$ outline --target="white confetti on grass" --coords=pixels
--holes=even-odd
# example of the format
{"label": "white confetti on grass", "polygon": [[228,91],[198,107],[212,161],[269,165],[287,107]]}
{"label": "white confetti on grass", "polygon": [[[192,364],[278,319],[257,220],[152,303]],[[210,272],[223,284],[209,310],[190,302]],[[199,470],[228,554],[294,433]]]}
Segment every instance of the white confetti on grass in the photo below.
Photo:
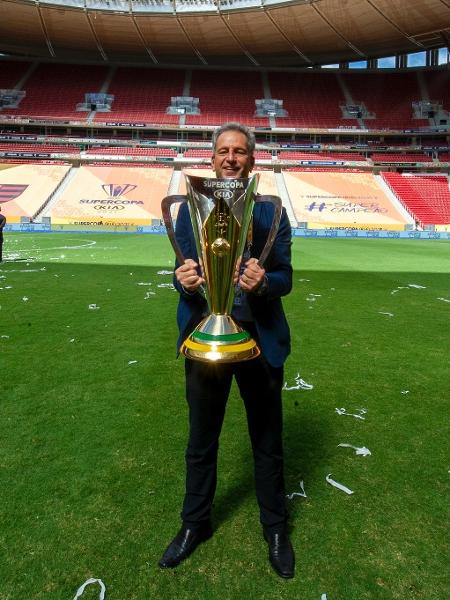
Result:
{"label": "white confetti on grass", "polygon": [[39,272],[46,271],[46,267],[43,267],[39,269],[13,269],[3,270],[9,274],[10,273],[34,273]]}
{"label": "white confetti on grass", "polygon": [[151,298],[151,297],[156,295],[156,292],[151,291],[147,291],[146,296],[145,294],[144,300]]}
{"label": "white confetti on grass", "polygon": [[59,260],[63,260],[67,257],[63,254],[62,255],[55,257],[49,257],[48,260],[55,260],[55,261]]}
{"label": "white confetti on grass", "polygon": [[86,581],[79,587],[73,600],[76,600],[82,596],[87,586],[93,584],[98,583],[100,587],[99,598],[99,600],[104,600],[106,591],[106,587],[101,579],[92,578],[90,578]]}
{"label": "white confetti on grass", "polygon": [[391,295],[395,294],[396,293],[401,290],[410,289],[426,289],[426,286],[424,286],[417,284],[416,284],[411,283],[406,286],[399,286],[395,289],[391,291]]}
{"label": "white confetti on grass", "polygon": [[165,270],[161,270],[156,273],[159,275],[173,275],[173,271]]}
{"label": "white confetti on grass", "polygon": [[401,390],[401,394],[405,394],[403,395],[410,393],[410,390]]}
{"label": "white confetti on grass", "polygon": [[371,454],[371,452],[368,448],[364,447],[357,447],[350,444],[345,443],[341,443],[337,445],[340,447],[351,448],[355,450],[355,454],[363,457],[372,455]]}
{"label": "white confetti on grass", "polygon": [[282,390],[287,391],[298,390],[302,389],[303,390],[309,390],[313,389],[313,385],[306,382],[301,378],[299,373],[298,372],[295,378],[295,384],[291,386],[287,386],[287,382],[285,382],[283,387]]}
{"label": "white confetti on grass", "polygon": [[93,304],[89,304],[88,307],[89,310],[97,310],[101,308],[96,304],[95,303]]}
{"label": "white confetti on grass", "polygon": [[166,288],[170,289],[175,290],[175,289],[172,283],[162,283],[157,285],[158,288]]}
{"label": "white confetti on grass", "polygon": [[20,254],[14,253],[12,254],[8,254],[4,257],[5,262],[18,262],[25,263],[28,267],[30,262],[34,262],[38,259],[35,257],[21,257]]}
{"label": "white confetti on grass", "polygon": [[306,296],[306,301],[311,302],[315,302],[317,298],[321,297],[323,295],[319,294],[309,293],[307,297]]}
{"label": "white confetti on grass", "polygon": [[449,303],[450,303],[450,299],[445,298],[441,297],[438,297],[437,300],[443,301]]}
{"label": "white confetti on grass", "polygon": [[345,408],[335,408],[336,413],[340,415],[349,416],[363,420],[365,420],[365,416],[364,416],[367,412],[367,410],[363,408],[359,409],[357,409],[356,413],[348,413]]}
{"label": "white confetti on grass", "polygon": [[136,360],[130,360],[129,362],[128,360],[128,365],[136,364],[138,361]]}
{"label": "white confetti on grass", "polygon": [[395,316],[394,315],[393,313],[387,312],[378,311],[379,313],[380,314],[385,315],[391,317]]}
{"label": "white confetti on grass", "polygon": [[350,489],[342,484],[335,481],[336,480],[331,479],[331,473],[326,476],[326,480],[329,484],[338,489],[344,492],[349,495],[353,494],[354,492]]}
{"label": "white confetti on grass", "polygon": [[302,479],[299,484],[301,492],[294,492],[290,494],[286,495],[286,497],[290,500],[292,500],[295,496],[307,498],[307,496],[304,487],[304,483]]}
{"label": "white confetti on grass", "polygon": [[29,300],[29,298],[25,296],[22,298],[23,302],[28,302]]}

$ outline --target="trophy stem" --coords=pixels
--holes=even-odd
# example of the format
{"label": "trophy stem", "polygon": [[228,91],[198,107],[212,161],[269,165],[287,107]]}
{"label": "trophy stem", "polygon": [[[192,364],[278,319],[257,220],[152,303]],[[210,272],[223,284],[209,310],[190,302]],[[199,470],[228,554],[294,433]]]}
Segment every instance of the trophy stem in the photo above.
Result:
{"label": "trophy stem", "polygon": [[239,362],[256,358],[260,353],[258,346],[250,334],[239,326],[230,315],[212,313],[202,321],[182,344],[181,353],[187,357],[192,359],[206,362],[227,363]]}

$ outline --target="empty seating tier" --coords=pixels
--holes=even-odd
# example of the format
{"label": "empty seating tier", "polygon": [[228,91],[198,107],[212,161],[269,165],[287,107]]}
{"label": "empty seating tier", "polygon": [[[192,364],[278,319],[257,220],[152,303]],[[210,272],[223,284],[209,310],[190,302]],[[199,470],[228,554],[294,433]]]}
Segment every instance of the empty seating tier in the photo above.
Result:
{"label": "empty seating tier", "polygon": [[269,118],[253,117],[256,109],[255,99],[260,99],[264,97],[264,92],[261,74],[254,72],[232,72],[228,77],[221,71],[193,71],[190,89],[190,96],[199,98],[199,105],[202,115],[186,115],[186,124],[220,125],[228,121],[237,121],[247,125],[269,127]]}
{"label": "empty seating tier", "polygon": [[15,61],[0,61],[0,89],[14,89],[21,79],[25,74],[31,63]]}
{"label": "empty seating tier", "polygon": [[4,108],[1,114],[5,114],[21,116],[29,116],[35,118],[60,118],[85,120],[88,112],[76,112],[77,103],[82,103],[85,99],[85,93],[99,91],[104,81],[108,68],[104,66],[57,64],[40,64],[33,72],[23,85],[26,95],[17,108]]}
{"label": "empty seating tier", "polygon": [[388,172],[384,172],[382,176],[395,194],[415,218],[423,225],[450,224],[450,200],[449,181],[447,177],[443,175],[410,175]]}
{"label": "empty seating tier", "polygon": [[179,115],[166,115],[166,109],[170,104],[172,96],[182,96],[185,74],[182,70],[162,70],[139,68],[118,68],[115,73],[108,88],[108,93],[114,96],[111,112],[103,113],[96,113],[95,122],[149,123],[160,124],[179,124]]}
{"label": "empty seating tier", "polygon": [[384,163],[388,162],[397,163],[428,163],[433,162],[432,158],[429,155],[416,153],[412,154],[390,153],[376,153],[371,156],[371,160],[375,163]]}
{"label": "empty seating tier", "polygon": [[363,119],[364,123],[371,129],[407,129],[413,127],[422,127],[430,125],[428,119],[413,119],[413,113],[412,102],[421,100],[422,98],[416,73],[369,73],[354,72],[341,75],[353,101],[357,103],[363,103],[368,111],[375,115],[375,119]]}
{"label": "empty seating tier", "polygon": [[276,119],[277,126],[282,127],[313,128],[327,127],[337,127],[344,124],[340,105],[345,103],[345,98],[334,73],[282,73],[274,72],[268,74],[272,98],[283,99],[283,107],[288,111],[288,117]]}

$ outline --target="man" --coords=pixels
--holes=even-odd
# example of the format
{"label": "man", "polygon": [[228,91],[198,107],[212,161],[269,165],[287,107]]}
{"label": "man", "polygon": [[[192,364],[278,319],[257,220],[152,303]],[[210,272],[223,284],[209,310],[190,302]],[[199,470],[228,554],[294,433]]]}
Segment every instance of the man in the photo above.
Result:
{"label": "man", "polygon": [[[3,229],[6,224],[6,218],[0,211],[0,262],[2,262],[2,257],[3,239]],[[0,206],[0,210],[1,212],[1,208]]]}
{"label": "man", "polygon": [[[233,375],[236,380],[245,406],[254,459],[256,491],[264,537],[269,547],[269,561],[280,577],[290,578],[294,576],[294,553],[288,536],[283,467],[281,387],[283,383],[283,364],[290,351],[290,336],[280,297],[289,293],[292,286],[291,245],[291,229],[284,209],[275,242],[263,268],[257,261],[268,236],[273,216],[273,206],[269,203],[256,203],[253,213],[253,224],[238,277],[239,293],[232,314],[257,341],[261,349],[261,356],[244,362],[225,364],[210,364],[185,359],[186,393],[189,410],[190,433],[186,454],[186,489],[181,516],[183,525],[158,563],[161,568],[174,568],[212,535],[211,512],[216,484],[218,442]],[[199,268],[192,228],[186,204],[182,204],[177,220],[176,237],[186,261],[175,269],[175,285],[180,294],[177,318],[180,331],[179,345],[207,313],[206,303],[198,288],[204,281]],[[227,123],[213,133],[212,167],[218,178],[247,178],[254,165],[255,137],[247,128],[237,123]]]}

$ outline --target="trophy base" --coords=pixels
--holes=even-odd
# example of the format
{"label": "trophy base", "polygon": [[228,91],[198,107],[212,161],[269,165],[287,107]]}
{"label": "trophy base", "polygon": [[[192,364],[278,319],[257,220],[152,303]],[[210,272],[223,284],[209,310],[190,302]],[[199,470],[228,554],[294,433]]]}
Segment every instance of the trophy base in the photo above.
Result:
{"label": "trophy base", "polygon": [[180,350],[183,355],[191,359],[209,363],[231,363],[245,361],[255,358],[260,355],[260,349],[248,332],[244,330],[228,315],[211,314],[203,320],[183,343]]}

